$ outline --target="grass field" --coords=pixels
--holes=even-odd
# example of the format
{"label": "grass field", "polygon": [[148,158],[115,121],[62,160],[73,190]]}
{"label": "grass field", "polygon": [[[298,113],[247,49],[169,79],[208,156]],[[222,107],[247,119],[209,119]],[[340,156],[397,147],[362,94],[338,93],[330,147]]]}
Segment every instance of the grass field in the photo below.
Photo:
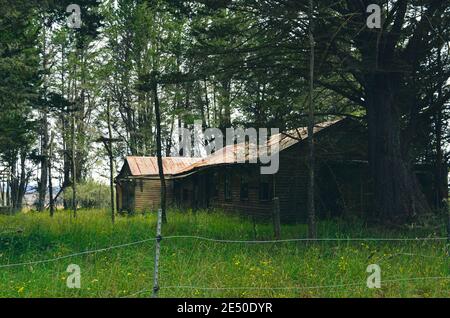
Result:
{"label": "grass field", "polygon": [[[286,242],[259,244],[220,243],[188,238],[168,238],[161,241],[160,282],[160,297],[450,297],[450,272],[446,241],[352,241]],[[28,213],[11,216],[0,216],[0,297],[150,297],[152,288],[155,245],[154,240],[134,245],[64,258],[67,255],[155,237],[155,214],[119,218],[113,227],[105,211],[83,210],[75,220],[69,216],[69,212],[58,212],[52,220],[47,214]],[[215,213],[182,213],[169,211],[169,223],[163,227],[163,236],[180,235],[195,235],[220,239],[243,240],[272,240],[271,224],[256,224],[256,233],[252,222],[238,217]],[[350,237],[388,237],[405,238],[446,236],[445,226],[433,231],[425,229],[398,232],[381,228],[367,228],[363,223],[353,224],[336,221],[328,221],[319,223],[318,232],[321,237],[345,238]],[[379,264],[381,268],[382,285],[380,289],[369,289],[366,285],[368,264]],[[68,264],[78,264],[81,269],[81,289],[69,289],[66,285]],[[306,238],[307,226],[300,225],[282,225],[283,238]],[[1,265],[59,258],[63,258],[43,263],[5,267]],[[21,234],[14,231],[18,228],[22,229]]]}

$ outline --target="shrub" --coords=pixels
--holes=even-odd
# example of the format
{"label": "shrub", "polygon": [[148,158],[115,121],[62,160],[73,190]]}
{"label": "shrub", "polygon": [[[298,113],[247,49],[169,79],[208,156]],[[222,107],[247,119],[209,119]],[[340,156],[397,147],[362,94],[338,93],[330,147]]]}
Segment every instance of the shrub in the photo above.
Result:
{"label": "shrub", "polygon": [[[95,208],[99,209],[106,208],[110,207],[110,190],[108,185],[102,184],[93,180],[89,180],[84,182],[77,185],[77,197],[78,207],[83,208]],[[71,187],[64,189],[64,196],[67,201],[71,203],[72,197],[72,188]]]}

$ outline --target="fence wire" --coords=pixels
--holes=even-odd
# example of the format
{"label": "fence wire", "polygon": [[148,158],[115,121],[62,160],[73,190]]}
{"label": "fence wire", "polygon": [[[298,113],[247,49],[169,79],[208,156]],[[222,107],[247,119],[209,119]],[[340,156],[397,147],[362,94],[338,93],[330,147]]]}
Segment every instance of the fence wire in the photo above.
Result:
{"label": "fence wire", "polygon": [[16,267],[19,266],[33,265],[52,262],[81,255],[97,253],[103,252],[115,249],[120,248],[141,244],[151,241],[155,241],[155,238],[149,238],[151,239],[146,239],[138,241],[111,246],[104,248],[97,249],[93,250],[88,250],[80,252],[52,258],[40,260],[17,263],[7,264],[0,265],[0,268]]}
{"label": "fence wire", "polygon": [[[270,240],[232,240],[218,239],[200,236],[184,235],[179,236],[163,236],[162,240],[189,239],[193,239],[219,243],[253,244],[268,244],[277,243],[300,242],[312,242],[316,241],[320,242],[333,241],[391,241],[442,241],[448,239],[445,237],[434,237],[412,238],[319,238],[315,239],[305,238],[292,239]],[[19,266],[34,265],[44,263],[48,263],[64,259],[82,255],[98,253],[120,248],[141,244],[152,241],[156,241],[156,238],[149,238],[141,240],[107,247],[98,249],[88,250],[47,259],[7,264],[0,264],[0,268],[15,267]],[[435,257],[433,256],[429,256],[409,253],[410,256]],[[408,255],[408,253],[403,254]]]}
{"label": "fence wire", "polygon": [[21,228],[3,228],[1,229],[0,230],[0,235],[6,234],[19,233],[19,234],[24,232],[25,231]]}
{"label": "fence wire", "polygon": [[[355,283],[341,284],[329,285],[307,286],[291,286],[269,287],[245,286],[219,287],[206,287],[202,286],[182,285],[161,286],[160,289],[185,289],[200,290],[213,291],[236,290],[262,290],[266,291],[289,290],[299,290],[322,289],[328,289],[361,286],[361,287],[366,286],[366,282],[353,282]],[[431,276],[429,277],[421,277],[405,278],[382,280],[381,284],[413,281],[424,280],[449,280],[450,276]],[[148,289],[144,289],[120,298],[128,298],[152,292],[153,291]]]}
{"label": "fence wire", "polygon": [[295,242],[301,242],[328,241],[442,241],[447,240],[447,237],[434,237],[412,238],[318,238],[314,239],[308,238],[283,239],[277,240],[234,240],[218,239],[199,236],[185,235],[179,236],[167,236],[162,239],[194,239],[214,242],[219,243],[232,243],[263,244],[272,243]]}
{"label": "fence wire", "polygon": [[[188,239],[218,243],[251,244],[271,244],[295,242],[354,242],[358,241],[362,242],[367,241],[394,242],[411,242],[444,241],[449,239],[446,237],[427,237],[405,238],[379,238],[369,237],[353,238],[349,237],[345,238],[319,238],[315,239],[305,238],[298,238],[275,240],[239,240],[219,239],[202,236],[192,235],[174,235],[162,237],[163,240],[171,240]],[[185,289],[211,291],[238,290],[264,290],[268,291],[285,290],[300,290],[323,289],[341,288],[359,286],[365,286],[366,282],[352,282],[354,283],[329,285],[307,286],[290,286],[268,287],[246,286],[215,287],[186,285],[177,285],[159,286],[161,290]],[[158,238],[151,237],[146,239],[120,244],[102,248],[82,251],[52,258],[7,264],[0,264],[0,268],[7,268],[48,263],[60,260],[83,255],[105,252],[112,250],[156,241]],[[387,284],[399,282],[430,280],[449,280],[450,276],[432,276],[428,277],[422,277],[402,278],[382,280],[382,284]],[[405,256],[429,258],[443,259],[449,256],[441,256],[443,257],[429,255],[399,252],[381,257],[377,262],[399,256]],[[127,298],[153,292],[151,289],[144,289],[122,297]],[[5,229],[0,234],[13,233],[22,233],[23,229],[18,228]]]}

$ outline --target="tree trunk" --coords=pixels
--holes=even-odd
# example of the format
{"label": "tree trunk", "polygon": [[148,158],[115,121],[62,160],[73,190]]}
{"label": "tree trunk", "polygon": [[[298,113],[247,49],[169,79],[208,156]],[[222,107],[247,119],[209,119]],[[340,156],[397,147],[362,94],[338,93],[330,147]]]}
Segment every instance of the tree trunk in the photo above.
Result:
{"label": "tree trunk", "polygon": [[[229,79],[225,79],[221,81],[220,105],[220,127],[225,133],[225,129],[231,127],[231,80]],[[223,109],[223,114],[222,112]]]}
{"label": "tree trunk", "polygon": [[112,137],[111,116],[110,102],[108,98],[107,105],[107,119],[109,139],[108,149],[107,149],[109,157],[110,173],[110,183],[111,215],[111,220],[114,225],[115,221],[115,214],[114,193],[114,162],[112,144]]}
{"label": "tree trunk", "polygon": [[17,210],[21,212],[23,205],[23,200],[26,193],[26,191],[28,183],[28,178],[26,172],[26,152],[24,149],[20,154],[20,175],[18,184],[17,205]]}
{"label": "tree trunk", "polygon": [[314,86],[314,65],[315,53],[314,48],[315,46],[313,32],[313,0],[309,0],[309,20],[310,62],[309,87],[309,98],[308,121],[308,143],[309,147],[308,158],[308,189],[307,200],[308,218],[309,222],[308,226],[309,238],[316,238],[317,235],[316,230],[315,200],[315,165],[314,142],[314,127],[315,123],[313,98]]}
{"label": "tree trunk", "polygon": [[207,80],[205,77],[204,81],[205,97],[206,115],[206,119],[205,128],[207,124],[208,125],[210,126],[210,104],[208,94],[208,89]]}
{"label": "tree trunk", "polygon": [[75,111],[73,111],[72,114],[72,138],[71,153],[72,159],[71,157],[72,169],[72,179],[71,177],[72,185],[72,201],[73,217],[77,217],[77,188],[76,157],[76,118]]}
{"label": "tree trunk", "polygon": [[[48,144],[49,140],[48,127],[48,112],[47,105],[45,105],[42,114],[40,130],[41,134],[41,150],[40,165],[41,163],[40,171],[41,169],[40,179],[38,185],[38,198],[37,211],[43,211],[45,207],[45,202],[47,190],[48,172]],[[46,29],[46,24],[45,26],[46,19],[44,19],[43,29],[43,46],[42,50],[43,60],[42,66],[44,71],[43,84],[43,98],[46,104],[47,102],[47,94],[48,76],[46,72],[48,71],[48,63]]]}
{"label": "tree trunk", "polygon": [[400,135],[401,131],[399,113],[396,107],[396,102],[395,94],[398,90],[397,84],[401,81],[392,74],[378,72],[368,76],[365,87],[367,102],[369,137],[369,156],[370,172],[374,193],[374,212],[376,217],[381,217],[384,221],[397,223],[402,222],[420,213],[428,211],[428,206],[411,166],[403,157],[402,153]]}
{"label": "tree trunk", "polygon": [[54,136],[53,132],[52,132],[50,140],[49,149],[49,155],[47,160],[48,164],[48,183],[49,197],[49,201],[50,217],[53,217],[55,208],[54,203],[53,194],[52,173],[52,166],[53,146],[53,142]]}
{"label": "tree trunk", "polygon": [[[62,189],[64,189],[70,185],[70,179],[71,163],[69,153],[69,143],[70,137],[69,126],[69,122],[65,112],[60,113],[61,128],[63,155],[63,176]],[[66,58],[65,50],[65,46],[66,45],[62,44],[61,49],[61,73],[60,80],[61,84],[60,88],[61,92],[61,96],[64,98],[70,98],[70,82],[69,80],[68,96],[66,96],[66,91],[65,87],[66,83],[65,76],[66,72],[65,63],[65,56]],[[63,195],[63,206],[65,210],[69,209],[70,205],[69,201],[66,195]]]}
{"label": "tree trunk", "polygon": [[47,190],[48,170],[48,142],[49,138],[48,129],[47,111],[45,109],[42,114],[41,125],[42,138],[41,143],[41,169],[40,167],[41,172],[40,177],[38,189],[38,200],[37,211],[43,211],[45,207],[45,202]]}
{"label": "tree trunk", "polygon": [[20,171],[17,171],[17,159],[13,160],[15,161],[10,164],[11,170],[10,183],[11,193],[10,191],[11,199],[11,203],[13,212],[20,211],[23,205],[23,199],[25,195],[28,182],[28,178],[26,172],[26,151],[21,151],[19,155],[20,161]]}
{"label": "tree trunk", "polygon": [[[442,134],[443,130],[442,128],[443,124],[443,112],[444,106],[442,100],[442,87],[443,83],[439,85],[437,97],[437,102],[439,106],[436,111],[435,120],[436,149],[435,171],[434,172],[435,176],[436,208],[445,208],[444,202],[446,195],[445,195],[448,190],[446,187],[447,172],[443,169],[444,165],[444,158],[442,146],[443,142]],[[443,69],[442,67],[441,52],[439,49],[438,52],[437,61],[438,65],[439,73],[441,73]],[[442,77],[442,73],[438,75]]]}
{"label": "tree trunk", "polygon": [[167,224],[166,209],[166,187],[164,173],[163,169],[162,154],[161,128],[161,118],[159,101],[158,94],[158,86],[156,82],[153,85],[154,102],[155,108],[156,130],[156,136],[157,156],[158,168],[159,172],[160,184],[161,189],[160,190],[160,202],[162,213],[162,222]]}

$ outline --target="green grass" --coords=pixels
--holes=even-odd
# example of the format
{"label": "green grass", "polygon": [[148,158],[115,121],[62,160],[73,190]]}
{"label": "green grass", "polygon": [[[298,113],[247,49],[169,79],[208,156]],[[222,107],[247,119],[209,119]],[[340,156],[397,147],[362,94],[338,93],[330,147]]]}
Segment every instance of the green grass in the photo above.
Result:
{"label": "green grass", "polygon": [[[445,241],[357,242],[293,242],[261,244],[221,243],[183,238],[162,240],[160,271],[160,297],[450,297],[449,260]],[[103,211],[83,210],[76,219],[70,218],[70,212],[58,212],[52,220],[47,214],[30,213],[0,217],[0,297],[124,297],[143,290],[148,292],[139,293],[135,297],[150,297],[153,282],[154,241],[106,251],[75,256],[45,263],[2,268],[1,265],[47,259],[155,237],[155,214],[140,215],[129,217],[118,217],[115,226],[111,225],[107,213]],[[185,213],[169,211],[169,224],[163,226],[163,235],[196,235],[222,239],[251,240],[269,240],[273,238],[271,225],[262,223],[256,224],[256,238],[252,222],[238,217],[216,213]],[[319,222],[318,231],[321,237],[411,237],[446,236],[444,226],[434,231],[425,229],[404,231],[387,230],[383,228],[368,228],[362,223],[353,224],[340,221]],[[382,289],[368,289],[366,285],[366,267],[373,263],[380,264],[382,272]],[[67,267],[71,263],[81,266],[81,289],[70,289],[66,287]],[[297,238],[306,236],[307,228],[304,224],[282,226],[282,238]],[[170,288],[179,285],[223,289]],[[23,229],[23,233],[9,233],[14,227]],[[447,277],[447,279],[430,279],[426,277]],[[225,289],[233,287],[247,287],[240,289]],[[299,289],[281,289],[286,287],[296,287]]]}

